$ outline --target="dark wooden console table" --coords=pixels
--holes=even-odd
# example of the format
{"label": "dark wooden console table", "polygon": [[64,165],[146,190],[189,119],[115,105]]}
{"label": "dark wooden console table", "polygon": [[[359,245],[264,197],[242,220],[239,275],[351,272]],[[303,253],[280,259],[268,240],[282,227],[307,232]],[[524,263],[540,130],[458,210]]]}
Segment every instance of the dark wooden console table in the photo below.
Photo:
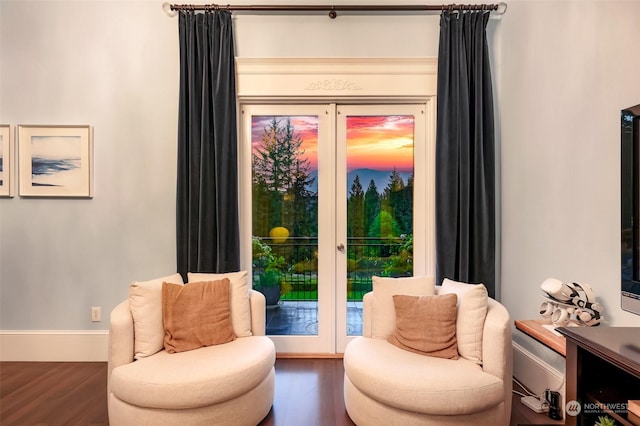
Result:
{"label": "dark wooden console table", "polygon": [[593,425],[599,416],[607,415],[623,425],[633,426],[627,419],[626,406],[628,399],[640,399],[640,327],[561,327],[556,330],[566,337],[566,400],[562,404],[564,409],[568,401],[577,401],[581,408],[579,415],[565,414],[565,425]]}

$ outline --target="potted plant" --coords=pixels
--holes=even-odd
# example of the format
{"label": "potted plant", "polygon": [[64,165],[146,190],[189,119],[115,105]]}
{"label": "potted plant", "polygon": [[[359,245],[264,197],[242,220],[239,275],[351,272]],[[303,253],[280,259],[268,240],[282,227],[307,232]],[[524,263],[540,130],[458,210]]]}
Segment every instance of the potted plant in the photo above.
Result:
{"label": "potted plant", "polygon": [[613,419],[608,416],[599,416],[597,421],[594,426],[615,426],[616,424],[615,420]]}
{"label": "potted plant", "polygon": [[287,266],[284,257],[274,255],[270,246],[263,243],[259,237],[253,237],[252,242],[253,274],[253,289],[262,293],[265,297],[267,306],[277,305],[280,299],[284,274]]}

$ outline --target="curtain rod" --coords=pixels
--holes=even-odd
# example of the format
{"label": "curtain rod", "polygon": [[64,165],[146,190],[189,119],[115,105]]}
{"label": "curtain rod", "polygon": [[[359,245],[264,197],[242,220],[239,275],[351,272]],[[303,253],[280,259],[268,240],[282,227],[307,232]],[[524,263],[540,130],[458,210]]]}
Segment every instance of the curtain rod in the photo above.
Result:
{"label": "curtain rod", "polygon": [[[243,11],[254,12],[328,12],[328,16],[332,19],[337,18],[337,12],[347,11],[354,12],[421,12],[430,11],[434,12],[447,10],[451,11],[478,10],[494,11],[500,14],[506,13],[507,3],[501,2],[498,4],[452,4],[430,5],[228,5],[208,4],[204,5],[184,4],[175,4],[163,3],[163,9],[172,17],[177,11],[182,10],[200,11],[213,10]],[[498,8],[502,8],[501,12]]]}

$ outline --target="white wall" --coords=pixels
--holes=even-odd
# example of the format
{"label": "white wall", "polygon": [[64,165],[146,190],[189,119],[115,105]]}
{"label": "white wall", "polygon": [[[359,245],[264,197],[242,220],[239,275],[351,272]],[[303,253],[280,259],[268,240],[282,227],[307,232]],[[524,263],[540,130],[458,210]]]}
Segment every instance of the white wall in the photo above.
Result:
{"label": "white wall", "polygon": [[[92,200],[0,199],[0,330],[106,330],[110,310],[125,297],[131,280],[144,280],[175,272],[175,193],[178,80],[178,20],[165,15],[160,1],[83,2],[71,1],[0,1],[0,124],[91,124],[95,130],[95,196]],[[438,16],[366,16],[342,15],[333,20],[322,14],[311,16],[261,16],[235,15],[236,54],[243,57],[327,56],[344,57],[437,56]],[[90,307],[102,306],[103,322],[90,323]]]}
{"label": "white wall", "polygon": [[[145,280],[175,271],[175,196],[178,66],[177,21],[168,18],[157,2],[16,2],[3,0],[0,4],[0,121],[4,124],[91,124],[94,128],[95,197],[90,200],[0,199],[0,330],[66,330],[107,329],[109,311],[127,295],[128,284],[134,279]],[[94,324],[90,321],[90,306],[102,306],[103,322]]]}
{"label": "white wall", "polygon": [[640,38],[640,1],[511,1],[500,28],[500,108],[502,127],[502,298],[514,318],[535,318],[541,299],[539,285],[548,277],[590,284],[603,306],[607,326],[640,326],[640,317],[620,310],[620,109],[640,103],[640,60],[637,43]]}
{"label": "white wall", "polygon": [[[126,296],[128,282],[152,278],[175,271],[175,169],[178,68],[177,19],[165,16],[160,1],[86,2],[1,0],[0,5],[0,124],[92,124],[95,129],[95,197],[91,200],[0,199],[0,330],[104,330],[110,309]],[[502,297],[513,318],[535,318],[540,299],[539,284],[549,276],[591,284],[604,303],[608,325],[640,325],[640,317],[622,312],[619,307],[619,109],[640,102],[640,60],[631,43],[640,38],[640,2],[608,1],[545,2],[535,1],[511,1],[506,15],[489,23],[493,52],[501,144]],[[235,23],[237,56],[423,57],[437,55],[438,16],[340,16],[333,21],[325,16],[252,16],[236,14]],[[90,306],[103,306],[103,323],[90,323]]]}

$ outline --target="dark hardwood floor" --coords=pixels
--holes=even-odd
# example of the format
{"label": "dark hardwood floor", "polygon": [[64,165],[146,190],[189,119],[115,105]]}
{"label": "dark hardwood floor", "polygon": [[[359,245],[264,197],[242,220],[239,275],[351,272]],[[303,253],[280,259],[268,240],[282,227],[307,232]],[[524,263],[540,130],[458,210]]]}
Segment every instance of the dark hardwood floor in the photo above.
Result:
{"label": "dark hardwood floor", "polygon": [[344,371],[342,359],[277,359],[276,364],[276,387],[274,404],[270,413],[260,424],[260,426],[287,426],[292,425],[319,426],[332,425],[339,426],[354,425],[346,413],[343,396],[343,385]]}
{"label": "dark hardwood floor", "polygon": [[0,426],[18,425],[108,425],[108,419],[106,401],[106,363],[8,362],[0,362]]}
{"label": "dark hardwood floor", "polygon": [[[106,394],[106,363],[10,362],[0,362],[0,426],[60,425],[108,425]],[[278,359],[276,363],[276,393],[273,407],[269,415],[261,422],[260,426],[334,426],[353,425],[345,410],[343,399],[343,371],[342,359]],[[519,396],[514,394],[511,426],[522,424],[558,424],[542,414],[536,414],[521,404]]]}

